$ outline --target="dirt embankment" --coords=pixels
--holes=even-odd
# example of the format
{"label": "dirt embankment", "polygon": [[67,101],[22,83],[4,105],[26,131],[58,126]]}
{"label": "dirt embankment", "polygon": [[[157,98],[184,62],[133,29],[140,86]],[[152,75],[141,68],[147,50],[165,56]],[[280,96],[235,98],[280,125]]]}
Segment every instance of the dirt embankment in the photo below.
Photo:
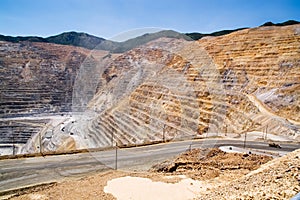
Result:
{"label": "dirt embankment", "polygon": [[211,190],[206,194],[202,196],[198,199],[258,199],[289,199],[296,195],[296,194],[300,192],[300,149],[297,150],[277,159],[275,159],[263,165],[258,169],[251,172],[245,176],[243,176],[226,184],[221,185],[213,190]]}
{"label": "dirt embankment", "polygon": [[253,154],[229,153],[224,152],[219,149],[216,148],[212,149],[196,149],[182,154],[173,160],[163,162],[152,167],[151,172],[163,172],[169,174],[183,174],[197,180],[206,180],[214,178],[221,176],[238,176],[249,172],[256,169],[261,165],[271,160],[272,158],[268,156],[257,155]]}

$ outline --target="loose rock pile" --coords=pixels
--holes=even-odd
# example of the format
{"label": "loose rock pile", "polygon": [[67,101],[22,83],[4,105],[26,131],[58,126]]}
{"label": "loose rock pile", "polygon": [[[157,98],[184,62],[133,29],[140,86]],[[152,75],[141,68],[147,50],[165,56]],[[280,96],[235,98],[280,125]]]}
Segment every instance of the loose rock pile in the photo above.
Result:
{"label": "loose rock pile", "polygon": [[230,183],[219,187],[198,199],[290,199],[300,191],[300,149],[299,149],[283,157],[274,160],[262,165],[259,169],[252,172],[241,178],[234,181]]}
{"label": "loose rock pile", "polygon": [[150,171],[154,172],[158,172],[178,174],[184,174],[189,176],[194,179],[202,180],[206,180],[218,177],[225,174],[225,173],[244,174],[256,169],[261,165],[273,159],[268,156],[249,154],[232,153],[228,153],[224,152],[216,148],[211,149],[194,149],[188,152],[183,153],[173,160],[164,162],[153,166]]}

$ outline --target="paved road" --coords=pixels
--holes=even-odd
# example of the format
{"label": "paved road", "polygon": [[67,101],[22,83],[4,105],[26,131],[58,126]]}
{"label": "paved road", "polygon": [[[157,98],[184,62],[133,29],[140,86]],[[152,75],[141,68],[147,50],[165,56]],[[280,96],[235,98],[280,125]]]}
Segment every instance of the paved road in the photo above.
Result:
{"label": "paved road", "polygon": [[[115,168],[116,164],[116,150],[110,150],[106,151],[83,153],[67,155],[50,156],[44,157],[28,158],[5,160],[0,160],[0,192],[11,190],[17,188],[48,182],[60,181],[65,178],[76,177],[81,177],[93,173]],[[139,147],[117,150],[117,165],[118,169],[129,170],[146,170],[154,164],[163,161],[189,149],[190,144],[192,148],[203,148],[227,145],[231,145],[239,147],[243,147],[243,141],[233,140],[200,140],[176,142]],[[264,150],[279,150],[286,153],[294,150],[300,147],[299,145],[291,144],[281,144],[282,149],[277,149],[269,147],[268,144],[260,142],[247,142],[247,147]]]}

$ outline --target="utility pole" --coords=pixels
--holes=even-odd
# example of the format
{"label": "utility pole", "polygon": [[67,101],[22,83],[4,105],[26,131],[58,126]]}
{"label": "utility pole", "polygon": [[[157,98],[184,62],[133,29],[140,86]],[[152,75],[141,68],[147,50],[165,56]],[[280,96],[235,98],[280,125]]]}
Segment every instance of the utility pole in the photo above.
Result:
{"label": "utility pole", "polygon": [[15,144],[13,144],[13,155],[15,155]]}
{"label": "utility pole", "polygon": [[245,132],[244,143],[244,149],[246,146],[246,142],[247,132]]}
{"label": "utility pole", "polygon": [[10,127],[10,131],[12,135],[12,144],[13,142],[12,149],[13,147],[12,151],[12,154],[15,155],[15,138],[13,137],[15,137],[13,132],[12,127]]}
{"label": "utility pole", "polygon": [[41,132],[39,132],[39,151],[41,152],[39,152],[42,156],[42,147],[41,136]]}
{"label": "utility pole", "polygon": [[118,150],[117,151],[118,148],[116,144],[115,149],[115,170],[117,170],[117,162]]}
{"label": "utility pole", "polygon": [[114,143],[114,134],[112,129],[111,134],[111,144],[113,147]]}
{"label": "utility pole", "polygon": [[266,131],[265,136],[265,140],[267,140],[267,137],[268,125],[266,125],[266,128],[265,133]]}
{"label": "utility pole", "polygon": [[9,125],[8,128],[9,126],[8,132],[9,130],[9,136],[11,137],[12,141],[12,155],[15,155],[15,140],[13,131],[12,124],[10,121],[8,125]]}
{"label": "utility pole", "polygon": [[162,139],[164,143],[165,141],[165,125],[164,123],[163,130],[163,138]]}
{"label": "utility pole", "polygon": [[244,130],[245,135],[244,140],[244,149],[246,146],[247,132],[251,130],[252,131],[254,127],[254,124],[252,120],[251,121],[246,123],[243,128],[245,131]]}

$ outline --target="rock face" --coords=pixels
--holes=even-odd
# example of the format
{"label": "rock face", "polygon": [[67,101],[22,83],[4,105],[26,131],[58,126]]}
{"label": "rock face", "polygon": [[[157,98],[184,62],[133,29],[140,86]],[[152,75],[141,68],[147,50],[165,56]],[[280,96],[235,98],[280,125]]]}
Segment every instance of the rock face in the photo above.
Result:
{"label": "rock face", "polygon": [[77,71],[89,52],[83,49],[67,47],[62,48],[58,45],[35,43],[16,43],[0,42],[1,72],[1,109],[0,114],[2,118],[25,116],[42,113],[62,113],[71,111],[73,86]]}
{"label": "rock face", "polygon": [[[67,94],[66,100],[72,96],[72,106],[74,111],[73,120],[66,124],[63,130],[55,128],[52,139],[44,140],[45,150],[56,150],[60,148],[64,140],[72,138],[76,143],[76,148],[95,148],[116,145],[133,145],[189,138],[217,136],[233,136],[238,137],[243,133],[254,131],[276,135],[293,140],[300,140],[299,134],[300,117],[299,113],[300,97],[299,91],[300,70],[300,24],[282,27],[263,27],[238,31],[224,36],[203,38],[197,42],[177,39],[161,38],[117,56],[89,57],[84,62],[80,69],[69,65],[57,67],[64,69],[65,76],[69,76],[77,70],[77,77],[75,83],[71,77],[65,78],[70,82],[55,82],[53,87],[58,89],[62,85]],[[34,74],[30,67],[34,62],[28,60],[18,74],[24,82],[31,80]],[[70,101],[62,102],[58,110],[70,108]],[[82,59],[79,55],[67,54],[71,60]],[[25,147],[31,149],[32,141]],[[72,95],[66,91],[72,87]],[[51,112],[50,108],[44,112]]]}
{"label": "rock face", "polygon": [[[198,43],[179,40],[161,39],[141,48],[130,51],[114,60],[103,72],[101,86],[94,98],[90,103],[91,108],[95,107],[99,113],[96,119],[92,121],[88,126],[88,130],[97,135],[104,133],[99,141],[95,140],[95,145],[102,141],[104,145],[110,145],[112,134],[116,143],[120,145],[133,144],[138,144],[176,139],[191,138],[204,133],[210,128],[212,133],[217,131],[222,123],[222,119],[226,105],[215,103],[212,101],[222,101],[222,89],[218,82],[214,64],[205,51],[199,47]],[[192,53],[192,49],[197,50]],[[213,112],[213,110],[218,110],[218,112]],[[209,74],[212,76],[204,77]]]}
{"label": "rock face", "polygon": [[[42,116],[55,114],[59,115],[71,112],[72,104],[73,86],[76,78],[77,72],[89,55],[90,51],[85,49],[68,46],[40,43],[21,42],[21,43],[0,42],[0,74],[1,78],[0,91],[0,144],[4,144],[15,143],[22,144],[26,143],[28,139],[41,130],[49,120],[45,119],[33,119],[37,115]],[[13,120],[17,118],[27,117],[29,119],[23,120]]]}
{"label": "rock face", "polygon": [[224,87],[228,92],[227,97],[228,101],[231,105],[227,113],[226,121],[230,130],[238,131],[242,131],[244,124],[238,120],[249,120],[256,125],[255,130],[263,131],[263,127],[267,127],[271,133],[289,136],[299,133],[299,121],[300,117],[299,112],[300,98],[299,81],[300,74],[299,70],[300,60],[299,42],[300,40],[299,25],[278,28],[272,27],[264,27],[240,31],[223,37],[205,39],[199,41],[200,45],[204,47],[217,65],[223,80]]}
{"label": "rock face", "polygon": [[[95,69],[99,75],[96,93],[88,106],[89,121],[85,119],[86,114],[82,113],[75,123],[69,125],[65,132],[70,132],[81,139],[77,140],[80,145],[94,148],[115,145],[132,145],[198,137],[221,136],[238,136],[243,133],[254,131],[262,133],[267,131],[269,135],[277,135],[294,140],[299,140],[299,85],[300,75],[299,71],[300,59],[299,48],[300,44],[299,25],[283,27],[264,27],[243,30],[221,37],[204,38],[196,42],[190,42],[183,40],[162,38],[127,52],[104,64],[99,63],[100,69]],[[87,79],[83,78],[82,83]]]}
{"label": "rock face", "polygon": [[235,86],[236,90],[249,95],[253,96],[252,101],[257,101],[264,104],[265,108],[270,112],[291,121],[293,120],[299,122],[300,118],[299,112],[300,110],[299,82],[300,70],[299,72],[300,59],[299,55],[300,25],[279,28],[269,27],[264,27],[240,31],[224,37],[213,38],[199,41],[200,45],[204,47],[209,53],[218,67],[219,71],[226,79],[226,87],[230,87]]}

